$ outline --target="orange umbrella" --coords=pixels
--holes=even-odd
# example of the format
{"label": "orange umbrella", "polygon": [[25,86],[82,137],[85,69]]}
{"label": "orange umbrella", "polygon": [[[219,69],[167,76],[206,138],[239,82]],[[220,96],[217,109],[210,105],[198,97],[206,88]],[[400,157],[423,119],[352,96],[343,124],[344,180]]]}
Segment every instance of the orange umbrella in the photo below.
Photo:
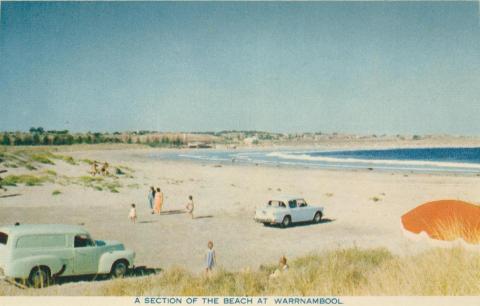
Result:
{"label": "orange umbrella", "polygon": [[480,207],[476,205],[461,201],[455,200],[441,200],[437,201],[429,202],[419,206],[408,212],[401,217],[401,221],[404,229],[410,233],[419,235],[423,232],[431,238],[436,240],[445,241],[451,241],[461,239],[468,243],[473,244],[480,243]]}

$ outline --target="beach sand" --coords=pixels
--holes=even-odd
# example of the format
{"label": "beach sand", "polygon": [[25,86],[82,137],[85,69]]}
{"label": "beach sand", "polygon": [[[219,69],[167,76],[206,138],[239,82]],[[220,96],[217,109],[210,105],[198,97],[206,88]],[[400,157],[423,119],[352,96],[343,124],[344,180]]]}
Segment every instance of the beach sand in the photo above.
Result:
{"label": "beach sand", "polygon": [[[154,268],[183,267],[197,273],[204,269],[204,255],[209,239],[214,242],[219,265],[231,270],[237,270],[248,267],[255,268],[262,264],[277,262],[281,255],[291,258],[322,250],[355,246],[362,247],[385,247],[397,254],[408,254],[419,250],[419,245],[405,238],[401,229],[400,216],[421,203],[439,199],[460,199],[474,203],[480,202],[480,178],[476,176],[465,176],[450,174],[420,174],[393,172],[331,170],[227,164],[217,165],[210,163],[150,159],[148,155],[161,149],[97,150],[71,151],[65,153],[77,159],[107,160],[110,164],[127,166],[134,170],[132,178],[121,178],[122,187],[115,193],[72,184],[64,186],[50,183],[39,186],[27,186],[9,187],[8,192],[0,194],[0,224],[27,223],[56,223],[81,224],[97,239],[119,240],[136,252],[136,264]],[[324,223],[301,225],[286,229],[264,226],[253,221],[254,210],[272,197],[280,194],[301,195],[310,204],[324,206]],[[150,185],[160,187],[165,195],[163,215],[151,215],[146,196]],[[57,160],[56,165],[43,165],[43,169],[53,169],[60,175],[79,176],[86,175],[90,168],[87,164],[71,165]],[[195,204],[194,221],[183,212],[189,195],[193,195]],[[128,215],[131,202],[137,204],[137,224],[131,224]],[[9,169],[9,175],[26,171],[20,169]],[[54,190],[62,191],[60,195],[51,195]],[[15,194],[19,196],[4,197]]]}

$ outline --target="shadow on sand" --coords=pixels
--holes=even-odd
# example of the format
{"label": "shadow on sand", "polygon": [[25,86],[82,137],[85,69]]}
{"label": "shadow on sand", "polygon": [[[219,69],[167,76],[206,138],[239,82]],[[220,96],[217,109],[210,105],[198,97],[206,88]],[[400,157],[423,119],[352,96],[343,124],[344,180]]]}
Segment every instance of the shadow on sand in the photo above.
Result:
{"label": "shadow on sand", "polygon": [[13,194],[1,195],[0,198],[7,198],[12,197],[19,196],[22,194],[16,193],[18,194]]}
{"label": "shadow on sand", "polygon": [[[316,223],[310,221],[308,222],[303,222],[295,223],[291,224],[288,228],[300,227],[307,226],[312,226],[324,224],[333,222],[337,219],[322,218],[320,222]],[[272,225],[266,224],[265,224],[265,226],[269,227],[273,227],[284,228],[279,224]]]}
{"label": "shadow on sand", "polygon": [[184,214],[187,212],[183,210],[170,210],[168,211],[162,211],[161,210],[160,215],[169,215],[180,214]]}
{"label": "shadow on sand", "polygon": [[198,219],[209,218],[213,218],[213,216],[211,215],[204,215],[202,216],[194,216],[193,220],[194,219]]}

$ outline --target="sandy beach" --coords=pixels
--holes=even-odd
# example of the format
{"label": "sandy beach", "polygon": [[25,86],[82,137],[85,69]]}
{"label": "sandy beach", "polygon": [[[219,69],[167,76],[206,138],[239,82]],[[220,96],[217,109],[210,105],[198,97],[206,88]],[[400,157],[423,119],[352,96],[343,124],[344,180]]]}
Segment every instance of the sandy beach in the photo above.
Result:
{"label": "sandy beach", "polygon": [[[0,224],[25,223],[55,223],[82,224],[96,239],[112,239],[124,242],[127,247],[136,250],[137,264],[155,268],[184,267],[193,272],[200,272],[204,267],[203,255],[208,241],[214,240],[219,265],[232,270],[257,267],[262,264],[276,262],[281,255],[291,258],[322,250],[355,246],[362,247],[385,247],[395,253],[405,254],[417,251],[418,245],[405,238],[400,228],[400,216],[421,203],[438,199],[460,199],[477,204],[480,197],[480,181],[478,177],[447,174],[422,174],[367,171],[341,171],[284,167],[269,167],[165,160],[148,158],[157,149],[95,150],[73,151],[65,153],[77,159],[107,160],[110,164],[128,166],[132,171],[132,177],[119,179],[121,186],[116,193],[73,184],[62,185],[49,183],[39,186],[22,186],[12,187],[0,197]],[[271,197],[283,194],[301,195],[311,204],[324,206],[324,223],[298,226],[286,229],[264,226],[253,221],[254,210]],[[44,165],[38,171],[53,168],[57,175],[86,176],[91,168],[85,164],[72,165],[58,160],[54,165]],[[151,215],[146,196],[149,186],[159,186],[166,196],[162,215]],[[185,208],[188,195],[193,195],[195,204],[194,221],[181,211]],[[130,203],[137,203],[138,224],[131,224],[128,218]],[[23,173],[26,169],[9,169],[9,174]],[[51,195],[54,190],[61,191],[59,195]]]}

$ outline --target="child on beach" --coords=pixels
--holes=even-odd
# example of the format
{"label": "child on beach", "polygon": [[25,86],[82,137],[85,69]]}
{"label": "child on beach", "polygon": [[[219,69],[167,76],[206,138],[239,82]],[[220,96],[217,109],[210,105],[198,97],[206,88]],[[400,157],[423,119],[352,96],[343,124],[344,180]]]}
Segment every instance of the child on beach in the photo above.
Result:
{"label": "child on beach", "polygon": [[137,216],[136,211],[135,204],[131,204],[131,208],[130,210],[129,217],[131,221],[131,222],[135,224],[136,222]]}
{"label": "child on beach", "polygon": [[211,272],[214,267],[216,263],[216,259],[215,250],[213,250],[213,242],[211,241],[208,242],[208,247],[205,258],[206,260],[206,273]]}
{"label": "child on beach", "polygon": [[190,194],[189,199],[187,203],[186,210],[189,215],[190,215],[191,219],[195,218],[193,216],[194,207],[193,198]]}

